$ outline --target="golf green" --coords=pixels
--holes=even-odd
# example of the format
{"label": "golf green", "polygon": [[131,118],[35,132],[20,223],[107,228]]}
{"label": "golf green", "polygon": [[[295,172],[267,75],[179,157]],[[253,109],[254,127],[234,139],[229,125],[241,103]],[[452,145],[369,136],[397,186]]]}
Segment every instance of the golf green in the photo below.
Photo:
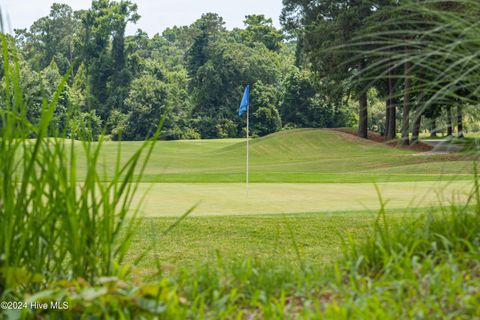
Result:
{"label": "golf green", "polygon": [[[147,193],[140,210],[141,216],[150,217],[158,217],[179,216],[198,203],[191,216],[234,215],[251,215],[288,213],[329,212],[353,210],[377,210],[380,206],[379,193],[387,204],[387,208],[414,208],[435,206],[441,203],[446,204],[452,201],[465,202],[472,187],[472,183],[468,181],[458,181],[446,182],[438,181],[436,182],[396,182],[372,184],[368,183],[328,183],[324,184],[316,183],[256,183],[250,184],[248,198],[246,194],[245,184],[233,183],[181,183],[153,184],[145,183],[140,185],[139,195]],[[137,196],[136,207],[140,202],[141,196]]]}

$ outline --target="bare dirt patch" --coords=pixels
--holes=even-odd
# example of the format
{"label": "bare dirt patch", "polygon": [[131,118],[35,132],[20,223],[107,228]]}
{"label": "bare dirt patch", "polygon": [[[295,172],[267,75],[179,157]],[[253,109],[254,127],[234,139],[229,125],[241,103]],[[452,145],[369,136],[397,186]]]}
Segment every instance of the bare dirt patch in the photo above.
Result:
{"label": "bare dirt patch", "polygon": [[[391,147],[404,149],[417,151],[422,152],[427,152],[433,150],[433,147],[427,144],[420,142],[414,145],[406,146],[399,145],[399,140],[392,140],[388,141],[381,135],[375,132],[369,131],[368,134],[368,140],[375,142],[384,144]],[[329,130],[345,133],[349,135],[354,136],[358,139],[362,138],[356,137],[357,133],[356,129],[350,128],[334,128]],[[366,140],[365,138],[361,140]]]}

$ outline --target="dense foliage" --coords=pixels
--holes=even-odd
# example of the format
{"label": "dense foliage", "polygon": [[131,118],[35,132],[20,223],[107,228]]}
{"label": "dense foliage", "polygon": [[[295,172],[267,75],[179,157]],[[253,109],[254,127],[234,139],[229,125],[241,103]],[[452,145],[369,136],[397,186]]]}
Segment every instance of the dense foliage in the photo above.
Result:
{"label": "dense foliage", "polygon": [[[27,29],[16,30],[10,41],[19,49],[18,59],[22,78],[22,87],[30,121],[38,121],[42,94],[50,95],[61,76],[73,65],[73,71],[68,80],[55,115],[57,128],[71,135],[72,119],[91,128],[94,139],[103,130],[114,139],[141,140],[151,136],[159,119],[166,114],[162,139],[187,139],[241,137],[245,135],[245,117],[238,117],[236,113],[244,86],[249,83],[252,87],[251,115],[253,136],[262,136],[285,128],[306,127],[358,127],[360,137],[367,137],[367,130],[375,130],[391,140],[401,133],[403,144],[416,143],[421,131],[428,131],[434,136],[440,131],[452,137],[456,126],[459,137],[465,131],[478,129],[478,118],[474,110],[478,89],[463,87],[464,80],[451,87],[451,81],[456,76],[445,77],[441,65],[455,59],[431,59],[436,48],[427,42],[441,40],[440,33],[445,33],[443,46],[448,46],[448,39],[462,32],[460,23],[447,31],[441,28],[442,14],[454,10],[459,16],[466,16],[465,6],[448,3],[426,4],[423,11],[415,10],[408,0],[325,0],[319,1],[285,0],[281,19],[283,30],[275,28],[271,20],[262,15],[249,15],[245,17],[243,29],[226,30],[223,18],[214,13],[207,13],[188,26],[174,26],[150,37],[140,29],[133,35],[125,35],[126,26],[140,20],[136,4],[130,1],[94,0],[90,9],[75,11],[67,4],[53,4],[49,15],[36,21]],[[455,74],[469,76],[474,59],[462,65],[451,66]],[[476,52],[473,46],[463,49],[472,53]]]}
{"label": "dense foliage", "polygon": [[[38,20],[29,29],[15,30],[13,42],[19,50],[18,58],[23,76],[22,87],[28,107],[29,120],[38,121],[42,92],[49,96],[61,76],[72,65],[73,71],[67,82],[55,116],[58,129],[71,135],[71,120],[82,123],[92,130],[92,136],[96,137],[104,129],[113,139],[142,140],[152,135],[161,117],[167,115],[162,134],[163,139],[186,139],[240,137],[245,135],[245,118],[237,116],[238,105],[245,85],[250,84],[252,88],[251,120],[253,136],[262,136],[281,130],[283,126],[294,127],[327,127],[352,125],[352,112],[333,102],[324,98],[314,78],[314,74],[303,67],[295,66],[295,40],[286,40],[282,30],[275,28],[271,20],[262,15],[245,16],[245,29],[226,30],[223,18],[213,13],[204,14],[189,26],[175,26],[151,37],[141,30],[130,36],[125,35],[126,24],[138,22],[137,6],[131,1],[94,0],[90,9],[75,11],[67,4],[53,4],[49,15]],[[300,106],[296,101],[304,101]]]}
{"label": "dense foliage", "polygon": [[[358,110],[358,135],[366,139],[368,129],[378,130],[388,139],[395,139],[400,130],[402,145],[417,143],[421,129],[428,129],[433,136],[440,130],[452,137],[456,123],[458,137],[462,137],[465,130],[466,113],[472,116],[479,114],[474,111],[478,104],[478,90],[471,85],[475,82],[473,72],[478,64],[476,43],[478,39],[470,31],[475,23],[479,8],[478,3],[467,1],[353,0],[324,0],[320,1],[284,0],[284,8],[281,19],[288,33],[298,39],[297,59],[310,67],[323,83],[331,84],[331,90],[325,97],[352,97]],[[382,110],[378,108],[378,101],[384,101],[385,106]],[[454,42],[460,37],[466,42]],[[475,123],[468,123],[471,128],[475,127]],[[304,115],[303,109],[299,114]]]}

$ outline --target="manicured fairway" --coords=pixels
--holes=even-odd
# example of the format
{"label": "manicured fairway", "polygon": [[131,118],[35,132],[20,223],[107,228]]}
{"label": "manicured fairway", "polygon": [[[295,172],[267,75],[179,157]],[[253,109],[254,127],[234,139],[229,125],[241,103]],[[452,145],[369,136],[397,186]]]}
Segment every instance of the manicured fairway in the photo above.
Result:
{"label": "manicured fairway", "polygon": [[[222,183],[176,183],[158,184],[142,184],[139,190],[140,194],[147,192],[141,211],[142,216],[151,217],[179,216],[197,203],[200,203],[191,216],[228,215],[248,215],[271,214],[305,212],[330,212],[350,210],[377,210],[380,205],[378,194],[374,184],[368,183],[331,183],[327,184],[307,183],[258,183],[250,184],[249,195],[247,199],[244,184]],[[468,181],[459,181],[447,182],[439,181],[437,182],[394,182],[377,184],[382,197],[387,201],[388,208],[410,208],[425,207],[449,202],[453,199],[460,201],[465,200],[472,187],[472,183]]]}
{"label": "manicured fairway", "polygon": [[[298,244],[301,256],[307,263],[322,264],[338,257],[342,240],[348,232],[357,240],[365,234],[367,226],[371,226],[380,203],[375,184],[387,205],[388,211],[394,218],[403,215],[416,217],[429,211],[429,207],[452,201],[463,202],[472,188],[472,161],[459,155],[426,155],[415,151],[392,148],[382,144],[364,140],[337,131],[305,129],[282,132],[264,138],[251,140],[250,189],[248,199],[245,192],[245,143],[240,139],[157,142],[139,188],[134,206],[139,205],[142,195],[146,194],[140,213],[142,220],[129,255],[130,259],[147,247],[153,246],[140,272],[150,273],[156,258],[164,264],[186,266],[207,261],[213,262],[220,257],[228,261],[248,257],[270,260],[278,259],[285,263],[298,263],[298,257],[293,245],[294,241]],[[107,142],[101,149],[107,175],[117,154],[119,142]],[[127,159],[142,144],[137,142],[123,142],[120,159]],[[167,235],[161,235],[178,217],[198,203],[196,209]],[[80,157],[79,171],[80,177],[85,167]]]}
{"label": "manicured fairway", "polygon": [[[457,155],[425,155],[416,151],[397,149],[334,131],[306,129],[283,132],[252,141],[250,186],[248,199],[245,190],[245,145],[243,140],[233,139],[221,140],[158,142],[155,147],[138,192],[134,206],[138,205],[142,195],[146,195],[140,211],[141,222],[128,258],[133,260],[137,253],[148,247],[152,249],[142,264],[141,272],[147,273],[154,272],[155,258],[165,265],[186,266],[223,259],[227,261],[249,257],[298,264],[299,259],[312,264],[323,264],[339,257],[342,240],[347,239],[345,233],[351,234],[354,239],[360,239],[374,220],[380,204],[376,186],[387,205],[388,215],[395,219],[400,216],[415,218],[430,211],[430,207],[453,202],[463,202],[472,188],[472,161]],[[101,157],[105,159],[107,174],[110,160],[115,159],[119,143],[109,142],[103,146]],[[181,215],[198,203],[196,209],[167,235],[162,234]],[[122,158],[125,159],[139,147],[139,142],[122,143]],[[301,257],[299,258],[293,244],[298,244]]]}
{"label": "manicured fairway", "polygon": [[[471,178],[472,166],[471,160],[459,156],[422,154],[416,151],[392,148],[383,144],[357,138],[351,135],[335,131],[319,129],[303,129],[276,133],[270,136],[252,140],[250,151],[250,181],[261,183],[265,182],[274,183],[338,183],[408,181],[466,180]],[[245,141],[237,139],[186,141],[161,141],[156,144],[142,181],[156,183],[188,183],[193,182],[224,183],[239,183],[245,181]],[[115,160],[119,146],[118,142],[107,142],[102,147],[101,159],[105,164],[106,180]],[[124,161],[137,150],[141,143],[137,142],[123,142],[121,146],[121,157]],[[79,152],[79,176],[85,172],[85,164]]]}
{"label": "manicured fairway", "polygon": [[[250,193],[248,199],[245,194],[245,142],[241,139],[182,141],[157,141],[142,181],[138,199],[148,190],[141,216],[151,217],[178,216],[199,202],[193,216],[218,215],[247,215],[375,209],[380,206],[374,183],[378,184],[382,196],[387,199],[389,208],[423,207],[438,203],[440,197],[444,202],[450,200],[454,191],[461,201],[471,187],[473,162],[460,155],[435,155],[421,153],[417,151],[394,148],[337,131],[321,129],[304,129],[281,132],[262,138],[252,140],[250,151]],[[125,160],[139,148],[141,142],[105,142],[100,157],[105,164],[106,180],[121,144],[121,159]],[[80,154],[79,161],[79,176],[84,172],[85,167]],[[438,197],[437,191],[443,192],[442,196]]]}

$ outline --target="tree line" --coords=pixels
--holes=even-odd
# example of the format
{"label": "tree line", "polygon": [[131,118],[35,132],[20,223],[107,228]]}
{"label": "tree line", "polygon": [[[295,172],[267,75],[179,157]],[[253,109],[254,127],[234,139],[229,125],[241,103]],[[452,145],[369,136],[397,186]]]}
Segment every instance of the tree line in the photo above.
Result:
{"label": "tree line", "polygon": [[246,15],[244,22],[245,27],[227,30],[223,18],[214,13],[205,13],[189,26],[174,26],[152,36],[139,29],[134,35],[126,35],[126,26],[140,20],[137,5],[129,1],[93,0],[90,9],[74,11],[68,4],[52,4],[49,15],[36,21],[28,29],[17,29],[10,37],[20,68],[24,98],[28,105],[27,118],[33,123],[39,120],[43,97],[51,97],[62,77],[72,65],[72,71],[55,112],[54,121],[57,130],[71,136],[76,134],[72,127],[84,126],[94,138],[104,131],[114,139],[143,140],[154,133],[162,117],[166,116],[162,131],[162,139],[189,139],[239,137],[244,136],[245,120],[236,115],[245,84],[252,86],[251,111],[252,135],[262,136],[278,131],[285,127],[318,127],[351,126],[355,120],[354,112],[333,101],[325,99],[310,70],[295,63],[296,42],[285,39],[283,31],[274,27],[271,19],[261,15]]}
{"label": "tree line", "polygon": [[[374,129],[382,133],[386,139],[393,139],[400,135],[400,144],[405,145],[418,143],[421,129],[428,129],[433,137],[439,131],[443,131],[449,136],[454,135],[454,124],[456,124],[458,137],[463,137],[466,117],[473,130],[478,120],[475,108],[478,103],[478,89],[471,75],[479,59],[473,58],[478,49],[471,45],[467,48],[456,40],[471,36],[466,32],[478,16],[478,8],[469,1],[379,0],[323,0],[319,1],[285,0],[281,19],[286,30],[298,40],[297,59],[305,61],[318,76],[320,81],[332,83],[340,97],[350,96],[355,99],[358,110],[358,136],[367,138],[369,129]],[[384,101],[384,108],[378,108],[378,101]]]}
{"label": "tree line", "polygon": [[[358,127],[360,137],[367,137],[368,130],[378,131],[390,140],[401,134],[403,144],[416,143],[421,130],[444,131],[452,135],[455,123],[461,136],[465,125],[477,130],[477,120],[470,111],[476,91],[460,84],[439,98],[437,93],[452,81],[438,76],[438,70],[448,62],[435,60],[419,63],[419,52],[429,52],[424,43],[439,35],[430,33],[438,18],[429,11],[415,11],[407,5],[409,1],[387,0],[285,0],[281,19],[282,29],[275,28],[271,20],[262,15],[245,16],[244,27],[227,31],[223,18],[216,13],[205,13],[189,26],[174,26],[152,36],[139,29],[134,35],[126,35],[126,26],[141,20],[136,3],[129,1],[93,0],[90,9],[74,11],[68,4],[52,4],[49,15],[36,21],[28,29],[17,29],[9,37],[12,47],[9,51],[18,63],[27,116],[32,123],[39,121],[44,97],[51,97],[65,73],[72,69],[54,115],[55,130],[80,139],[77,127],[85,127],[93,139],[103,132],[115,139],[142,140],[151,136],[165,115],[161,138],[166,139],[231,138],[245,136],[245,119],[237,116],[237,110],[245,85],[251,84],[251,122],[253,136],[263,136],[283,129],[309,127]],[[435,10],[455,10],[458,15],[466,10],[460,6],[441,4]]]}

